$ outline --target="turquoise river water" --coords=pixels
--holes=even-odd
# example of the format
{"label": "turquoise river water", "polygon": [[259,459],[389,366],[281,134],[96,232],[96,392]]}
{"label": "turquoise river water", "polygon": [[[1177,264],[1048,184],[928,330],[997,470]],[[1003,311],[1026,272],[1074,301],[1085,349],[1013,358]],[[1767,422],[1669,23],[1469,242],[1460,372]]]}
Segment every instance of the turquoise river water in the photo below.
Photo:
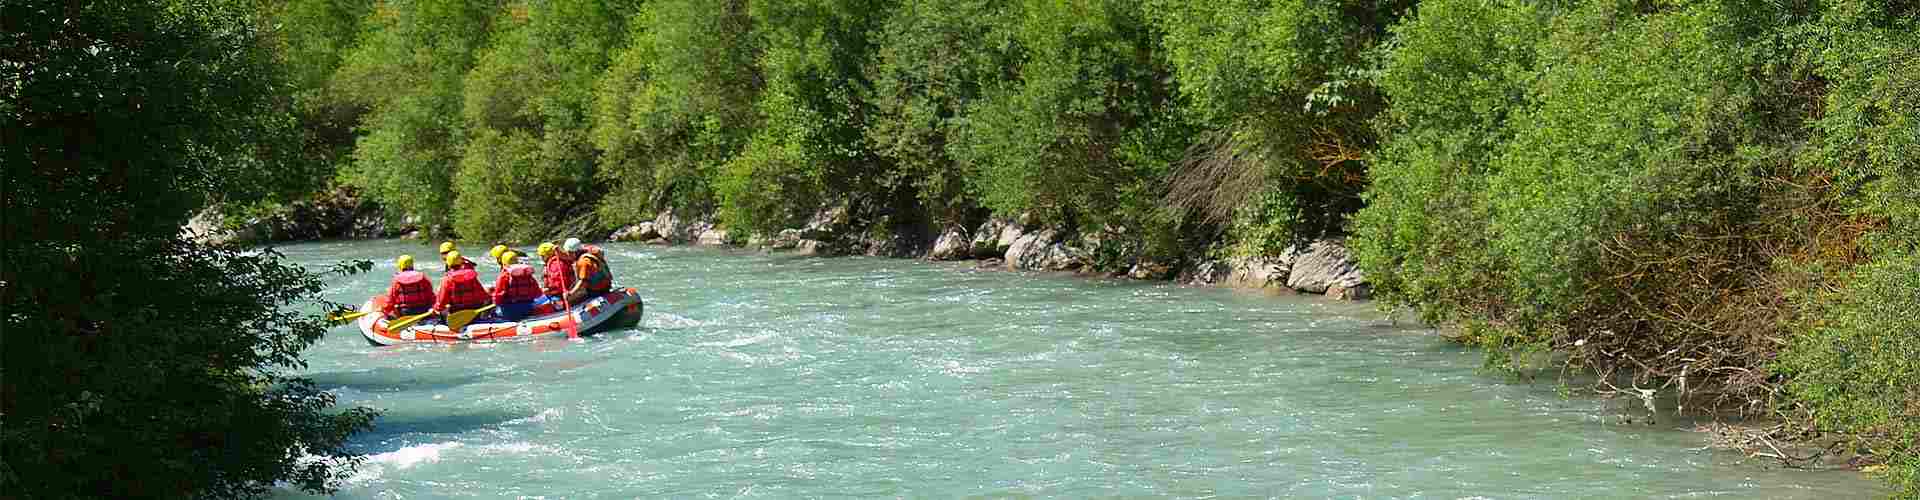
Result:
{"label": "turquoise river water", "polygon": [[[1654,425],[1617,423],[1621,402],[1561,396],[1550,381],[1529,384],[1480,370],[1481,354],[1450,345],[1428,330],[1390,322],[1370,305],[1153,283],[972,270],[969,265],[870,258],[809,258],[738,251],[608,245],[620,285],[638,287],[648,303],[641,327],[578,340],[447,347],[370,347],[352,327],[340,327],[307,352],[308,375],[347,404],[378,408],[385,415],[352,445],[370,456],[338,495],[347,498],[1233,497],[1324,498],[1871,498],[1886,492],[1855,473],[1786,470],[1732,453],[1700,450],[1704,438],[1673,417]],[[295,261],[318,268],[344,259],[375,259],[375,271],[330,282],[329,298],[354,304],[383,289],[398,253],[430,258],[434,251],[419,242],[306,243],[279,249]]]}

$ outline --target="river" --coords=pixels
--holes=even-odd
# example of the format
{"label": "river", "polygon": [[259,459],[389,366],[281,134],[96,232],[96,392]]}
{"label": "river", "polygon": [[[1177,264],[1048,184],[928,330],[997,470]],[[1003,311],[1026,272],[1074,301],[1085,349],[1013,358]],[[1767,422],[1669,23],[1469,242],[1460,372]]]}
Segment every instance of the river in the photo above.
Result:
{"label": "river", "polygon": [[[607,245],[620,285],[639,288],[648,303],[641,327],[578,340],[453,347],[370,347],[351,326],[338,328],[307,352],[308,375],[348,404],[384,410],[376,428],[352,443],[369,457],[338,495],[347,498],[657,498],[921,497],[1668,498],[1860,498],[1886,492],[1853,472],[1785,470],[1732,453],[1700,450],[1702,437],[1671,416],[1654,425],[1617,423],[1621,402],[1561,396],[1551,382],[1522,383],[1480,370],[1482,356],[1412,325],[1391,323],[1370,305],[1151,283],[972,270],[968,264],[870,258],[810,258],[725,250]],[[306,243],[279,249],[296,262],[317,268],[345,259],[375,259],[374,272],[330,281],[329,298],[354,304],[383,289],[399,252],[430,260],[434,250],[416,241]]]}

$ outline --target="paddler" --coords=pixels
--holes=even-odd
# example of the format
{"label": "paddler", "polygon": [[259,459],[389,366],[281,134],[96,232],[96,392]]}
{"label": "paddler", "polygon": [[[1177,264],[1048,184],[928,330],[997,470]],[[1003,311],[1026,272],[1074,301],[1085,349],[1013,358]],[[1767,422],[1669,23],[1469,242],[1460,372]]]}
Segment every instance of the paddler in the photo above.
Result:
{"label": "paddler", "polygon": [[435,303],[435,296],[432,284],[425,274],[414,269],[414,258],[410,255],[400,255],[395,262],[397,271],[386,294],[385,304],[382,311],[388,318],[421,314],[431,309]]}
{"label": "paddler", "polygon": [[[464,257],[459,257],[453,241],[444,241],[439,247],[439,252],[443,260],[446,264],[445,270],[449,272],[460,269],[476,269],[476,263]],[[447,256],[452,255],[459,258],[455,259]]]}
{"label": "paddler", "polygon": [[562,303],[563,296],[574,286],[573,259],[571,255],[561,251],[559,247],[550,242],[544,242],[535,250],[545,263],[542,286],[543,296],[535,301],[545,310],[551,302],[551,309],[558,310]]}
{"label": "paddler", "polygon": [[569,238],[564,243],[563,250],[575,256],[573,271],[578,280],[568,291],[566,298],[569,303],[578,303],[592,297],[599,297],[611,291],[613,276],[605,260],[603,251],[596,246],[582,244],[578,238]]}
{"label": "paddler", "polygon": [[[451,312],[481,308],[489,304],[491,298],[479,279],[470,261],[461,256],[458,251],[449,251],[445,261],[450,270],[445,275],[438,295],[433,307],[433,311],[443,316]],[[462,262],[466,262],[466,268],[456,268]]]}
{"label": "paddler", "polygon": [[533,267],[519,261],[518,251],[508,250],[501,255],[499,261],[503,268],[497,279],[492,291],[492,298],[497,307],[494,315],[510,321],[517,321],[531,314],[535,306],[535,300],[541,297],[540,287],[534,276]]}

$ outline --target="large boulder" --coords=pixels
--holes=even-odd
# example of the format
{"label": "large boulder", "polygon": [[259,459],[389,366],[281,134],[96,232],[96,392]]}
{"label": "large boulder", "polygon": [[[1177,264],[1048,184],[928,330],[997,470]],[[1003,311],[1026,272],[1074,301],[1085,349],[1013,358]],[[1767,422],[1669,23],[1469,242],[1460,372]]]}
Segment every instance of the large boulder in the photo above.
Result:
{"label": "large boulder", "polygon": [[1067,244],[1059,240],[1059,232],[1052,230],[1044,230],[1036,232],[1023,234],[1010,245],[1005,255],[1005,264],[1008,269],[1019,270],[1054,271],[1065,271],[1087,269],[1092,254],[1084,248]]}
{"label": "large boulder", "polygon": [[611,234],[608,239],[612,241],[646,241],[659,238],[660,234],[655,228],[655,223],[651,222],[643,222],[639,224],[627,226]]}
{"label": "large boulder", "polygon": [[932,260],[959,260],[969,258],[972,254],[973,242],[964,229],[957,227],[949,227],[936,241],[927,257]]}
{"label": "large boulder", "polygon": [[699,233],[695,241],[695,244],[709,246],[719,246],[726,245],[728,234],[726,230],[709,227]]}
{"label": "large boulder", "polygon": [[1041,270],[1054,271],[1061,271],[1080,270],[1088,268],[1091,260],[1091,254],[1084,248],[1063,243],[1055,243],[1046,247],[1045,251],[1041,259]]}
{"label": "large boulder", "polygon": [[842,205],[820,209],[801,230],[801,237],[805,239],[825,241],[829,241],[846,232],[851,221],[849,215],[847,206]]}
{"label": "large boulder", "polygon": [[1199,286],[1213,286],[1224,285],[1232,272],[1232,264],[1226,260],[1215,259],[1198,262],[1181,272],[1176,280],[1183,284]]}
{"label": "large boulder", "polygon": [[1057,234],[1052,229],[1035,232],[1022,234],[1009,245],[1005,253],[1005,261],[1008,269],[1019,270],[1043,269],[1048,248],[1053,244]]}
{"label": "large boulder", "polygon": [[679,241],[687,237],[681,234],[685,229],[683,223],[671,210],[659,213],[653,223],[654,230],[658,237],[670,241]]}
{"label": "large boulder", "polygon": [[1294,259],[1285,285],[1296,290],[1311,293],[1328,293],[1331,288],[1347,295],[1364,294],[1365,277],[1342,242],[1337,240],[1321,240],[1311,244]]}
{"label": "large boulder", "polygon": [[975,256],[1002,256],[1006,254],[1013,243],[1024,234],[1024,230],[1019,224],[1007,219],[995,217],[983,223],[974,233],[971,252]]}
{"label": "large boulder", "polygon": [[1231,259],[1230,273],[1225,281],[1232,286],[1251,288],[1268,288],[1286,285],[1293,263],[1292,253],[1290,251],[1279,256],[1243,257]]}
{"label": "large boulder", "polygon": [[1148,259],[1139,259],[1127,270],[1126,275],[1131,278],[1141,280],[1162,280],[1170,278],[1173,274],[1173,267],[1164,263]]}

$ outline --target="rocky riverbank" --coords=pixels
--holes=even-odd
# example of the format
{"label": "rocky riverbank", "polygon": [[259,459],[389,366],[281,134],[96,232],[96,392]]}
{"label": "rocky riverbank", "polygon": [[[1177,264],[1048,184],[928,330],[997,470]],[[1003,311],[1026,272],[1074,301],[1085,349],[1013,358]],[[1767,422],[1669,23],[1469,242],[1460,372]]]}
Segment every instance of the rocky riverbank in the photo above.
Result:
{"label": "rocky riverbank", "polygon": [[1180,264],[1154,261],[1143,257],[1122,228],[1109,227],[1090,232],[1073,232],[1041,226],[1030,226],[1007,218],[992,218],[973,228],[953,226],[935,232],[907,230],[875,231],[854,221],[844,207],[818,211],[806,224],[771,235],[742,237],[715,225],[712,220],[683,218],[670,211],[658,214],[653,220],[625,226],[608,235],[607,240],[670,244],[730,246],[813,255],[859,255],[951,261],[972,260],[985,269],[1061,272],[1152,280],[1173,279],[1184,285],[1232,287],[1324,295],[1341,300],[1367,300],[1372,288],[1341,239],[1325,239],[1286,249],[1280,255],[1199,260]]}
{"label": "rocky riverbank", "polygon": [[391,222],[378,205],[344,188],[318,193],[310,198],[276,206],[249,209],[217,206],[206,208],[190,220],[182,229],[182,234],[198,242],[213,244],[260,244],[277,242],[343,239],[372,239],[402,237],[418,237],[422,228],[413,217]]}

